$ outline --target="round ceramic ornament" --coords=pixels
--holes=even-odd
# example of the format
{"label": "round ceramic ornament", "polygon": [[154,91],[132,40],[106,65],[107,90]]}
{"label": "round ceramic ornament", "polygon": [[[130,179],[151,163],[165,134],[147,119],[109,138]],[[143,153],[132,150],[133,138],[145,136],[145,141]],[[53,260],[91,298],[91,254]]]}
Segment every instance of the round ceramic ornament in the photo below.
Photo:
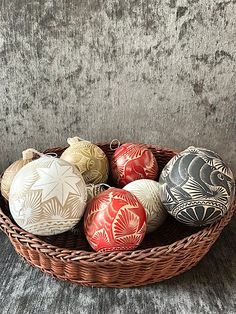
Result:
{"label": "round ceramic ornament", "polygon": [[91,200],[86,210],[84,221],[84,230],[88,241],[93,249],[97,251],[116,251],[131,250],[137,247],[143,239],[146,231],[146,217],[145,210],[142,205],[134,195],[129,192],[122,189],[114,188],[109,188],[109,189],[101,193]]}
{"label": "round ceramic ornament", "polygon": [[160,200],[160,187],[161,187],[159,183],[153,180],[147,179],[141,179],[132,182],[127,185],[123,188],[128,191],[135,195],[145,208],[147,219],[147,233],[155,231],[159,226],[163,223],[167,216],[167,212]]}
{"label": "round ceramic ornament", "polygon": [[98,184],[94,185],[95,184],[90,184],[86,186],[87,188],[87,202],[88,202],[97,195],[104,191],[108,188],[110,188],[110,186],[106,184],[100,183],[102,184]]}
{"label": "round ceramic ornament", "polygon": [[83,176],[84,180],[85,180],[86,184],[91,184],[89,183],[96,184],[106,182],[108,177],[109,165],[108,160],[105,153],[96,145],[88,141],[82,140],[78,137],[70,138],[67,141],[70,146],[64,151],[60,158],[69,162],[77,167]]}
{"label": "round ceramic ornament", "polygon": [[78,169],[69,163],[58,158],[45,155],[24,166],[16,175],[12,183],[9,196],[9,205],[12,216],[18,225],[23,229],[33,234],[42,236],[62,233],[69,230],[78,223],[84,212],[87,196],[86,185]]}
{"label": "round ceramic ornament", "polygon": [[148,149],[146,145],[142,144],[138,144],[126,143],[117,148],[114,153],[112,157],[111,166],[113,177],[119,187],[123,187],[127,184],[133,181],[140,179],[150,179],[154,180],[157,176],[158,168],[157,162],[152,152]]}
{"label": "round ceramic ornament", "polygon": [[32,160],[34,156],[34,150],[32,149],[28,149],[22,152],[22,159],[16,161],[9,166],[5,171],[2,178],[1,183],[1,193],[6,200],[10,199],[9,198],[9,193],[12,182],[15,176],[20,169],[25,165],[32,161]]}
{"label": "round ceramic ornament", "polygon": [[193,226],[198,226],[211,224],[223,216],[227,211],[232,203],[234,197],[235,189],[233,174],[229,167],[223,161],[220,156],[212,151],[202,148],[196,148],[192,146],[172,158],[164,168],[160,176],[161,190],[161,200],[169,213],[182,223]]}

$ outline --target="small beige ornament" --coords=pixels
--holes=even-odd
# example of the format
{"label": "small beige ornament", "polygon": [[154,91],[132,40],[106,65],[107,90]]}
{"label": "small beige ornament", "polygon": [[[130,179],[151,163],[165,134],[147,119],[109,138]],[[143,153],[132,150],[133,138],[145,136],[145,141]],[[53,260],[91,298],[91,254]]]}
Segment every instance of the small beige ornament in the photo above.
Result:
{"label": "small beige ornament", "polygon": [[167,216],[167,212],[163,206],[160,200],[160,184],[154,180],[146,179],[141,179],[132,182],[126,185],[123,189],[128,191],[135,195],[142,204],[145,209],[147,217],[147,233],[155,231],[159,226],[163,223]]}
{"label": "small beige ornament", "polygon": [[9,194],[11,185],[14,178],[18,171],[24,166],[30,162],[31,162],[34,156],[34,149],[31,149],[31,148],[22,152],[22,159],[16,161],[9,166],[5,171],[2,178],[1,185],[1,193],[3,197],[7,200],[9,199]]}
{"label": "small beige ornament", "polygon": [[100,184],[95,184],[97,185],[90,184],[86,186],[87,188],[87,202],[88,202],[97,195],[109,188],[111,187],[107,184],[102,183]]}
{"label": "small beige ornament", "polygon": [[109,165],[108,160],[104,152],[96,145],[88,141],[82,140],[77,137],[72,138],[68,138],[67,142],[70,146],[65,150],[61,156],[61,160],[62,159],[74,165],[78,168],[84,179],[86,184],[97,184],[102,183],[107,181],[108,175]]}
{"label": "small beige ornament", "polygon": [[11,214],[18,225],[23,229],[33,234],[45,236],[62,233],[74,227],[79,221],[84,213],[87,197],[86,185],[81,174],[76,167],[61,159],[45,155],[24,166],[15,176],[12,183],[9,196],[9,205]]}

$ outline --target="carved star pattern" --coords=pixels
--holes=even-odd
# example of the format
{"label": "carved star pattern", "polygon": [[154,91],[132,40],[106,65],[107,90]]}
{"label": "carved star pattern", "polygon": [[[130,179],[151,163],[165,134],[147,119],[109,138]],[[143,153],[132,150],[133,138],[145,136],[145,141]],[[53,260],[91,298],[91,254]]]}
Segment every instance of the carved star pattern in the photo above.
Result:
{"label": "carved star pattern", "polygon": [[36,169],[39,176],[39,179],[35,182],[31,188],[33,190],[42,190],[42,200],[43,202],[55,197],[56,197],[63,206],[65,203],[70,192],[71,193],[81,195],[80,190],[78,184],[81,180],[79,176],[74,173],[72,167],[68,165],[60,165],[56,159],[48,168],[40,168]]}

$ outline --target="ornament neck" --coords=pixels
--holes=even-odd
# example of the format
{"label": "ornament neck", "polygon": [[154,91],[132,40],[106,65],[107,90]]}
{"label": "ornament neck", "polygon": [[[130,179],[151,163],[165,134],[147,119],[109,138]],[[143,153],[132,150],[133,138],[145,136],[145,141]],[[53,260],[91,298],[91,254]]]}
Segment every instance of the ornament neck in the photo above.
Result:
{"label": "ornament neck", "polygon": [[58,156],[56,153],[47,153],[45,154],[40,152],[33,148],[29,148],[29,149],[23,151],[22,154],[23,160],[32,160],[34,157],[34,155],[38,155],[40,157],[54,157],[54,158]]}
{"label": "ornament neck", "polygon": [[90,141],[88,141],[79,137],[72,137],[74,138],[69,138],[67,139],[67,143],[71,146],[73,146],[78,145],[81,141],[85,142],[89,142],[90,144]]}
{"label": "ornament neck", "polygon": [[40,157],[44,155],[33,148],[29,148],[29,149],[23,151],[22,154],[23,160],[29,160],[33,159],[35,153],[36,154],[40,156]]}

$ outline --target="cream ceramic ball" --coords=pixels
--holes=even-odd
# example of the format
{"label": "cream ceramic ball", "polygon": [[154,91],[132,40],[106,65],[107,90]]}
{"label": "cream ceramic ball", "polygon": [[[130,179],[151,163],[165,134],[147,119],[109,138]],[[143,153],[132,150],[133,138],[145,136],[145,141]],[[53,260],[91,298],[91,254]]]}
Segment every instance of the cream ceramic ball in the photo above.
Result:
{"label": "cream ceramic ball", "polygon": [[126,185],[123,189],[127,190],[136,196],[141,203],[145,209],[147,218],[147,232],[153,232],[163,223],[167,216],[167,212],[163,206],[160,199],[160,184],[154,180],[146,179],[141,179],[132,182]]}
{"label": "cream ceramic ball", "polygon": [[86,185],[82,176],[76,167],[58,158],[43,155],[44,156],[24,166],[15,176],[11,186],[9,197],[9,205],[11,213],[16,223],[24,230],[33,234],[42,236],[62,233],[69,230],[76,225],[84,213],[87,197]]}
{"label": "cream ceramic ball", "polygon": [[2,178],[1,185],[1,193],[6,200],[10,199],[9,198],[9,194],[11,185],[14,178],[17,172],[25,165],[32,161],[34,154],[32,149],[28,149],[22,152],[22,159],[16,161],[9,166],[5,171]]}
{"label": "cream ceramic ball", "polygon": [[88,141],[82,140],[78,137],[75,137],[67,139],[69,146],[62,154],[60,158],[72,164],[77,167],[77,168],[83,176],[84,180],[85,180],[86,184],[97,184],[106,182],[108,178],[109,167],[109,163],[106,155],[101,148],[94,144]]}

